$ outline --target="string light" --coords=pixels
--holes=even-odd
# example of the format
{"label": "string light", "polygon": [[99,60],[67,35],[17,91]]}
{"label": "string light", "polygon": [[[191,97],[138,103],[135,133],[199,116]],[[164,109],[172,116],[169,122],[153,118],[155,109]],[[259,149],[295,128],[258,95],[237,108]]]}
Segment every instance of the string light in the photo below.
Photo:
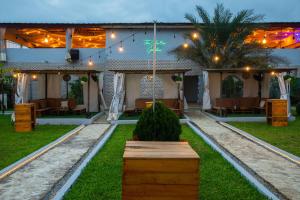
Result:
{"label": "string light", "polygon": [[193,39],[197,39],[199,37],[198,33],[194,32],[192,35]]}
{"label": "string light", "polygon": [[115,39],[116,35],[115,35],[114,31],[112,31],[110,37],[112,38],[110,39]]}
{"label": "string light", "polygon": [[92,66],[93,64],[93,62],[91,56],[90,57],[88,63],[89,66]]}
{"label": "string light", "polygon": [[124,50],[123,46],[123,42],[121,41],[120,43],[120,47],[118,48],[119,52],[123,52]]}
{"label": "string light", "polygon": [[189,47],[188,43],[186,42],[184,42],[183,46],[185,49]]}

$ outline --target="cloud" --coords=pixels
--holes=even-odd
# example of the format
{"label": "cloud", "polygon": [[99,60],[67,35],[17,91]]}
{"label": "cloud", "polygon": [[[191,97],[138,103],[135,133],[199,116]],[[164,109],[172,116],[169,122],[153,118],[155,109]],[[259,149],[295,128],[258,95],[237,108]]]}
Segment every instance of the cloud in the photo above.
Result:
{"label": "cloud", "polygon": [[224,2],[225,7],[229,8],[234,12],[244,9],[254,9],[257,14],[265,14],[265,21],[299,21],[300,17],[300,13],[297,9],[299,0],[293,0],[277,1],[274,4],[274,0],[187,0],[102,0],[25,0],[10,0],[1,2],[0,13],[0,21],[3,22],[86,22],[107,22],[149,22],[156,20],[166,22],[181,22],[185,21],[184,16],[185,13],[195,13],[195,5],[201,5],[211,13],[216,4]]}

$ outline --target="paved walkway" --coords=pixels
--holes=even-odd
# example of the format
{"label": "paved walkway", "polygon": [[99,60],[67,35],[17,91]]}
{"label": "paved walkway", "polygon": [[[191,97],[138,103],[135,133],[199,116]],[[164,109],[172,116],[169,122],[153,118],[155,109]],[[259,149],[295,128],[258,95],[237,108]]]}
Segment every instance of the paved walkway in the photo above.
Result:
{"label": "paved walkway", "polygon": [[44,198],[58,181],[60,181],[72,168],[89,150],[102,135],[109,128],[109,124],[92,124],[84,128],[76,135],[65,142],[53,148],[35,160],[26,165],[14,173],[10,175],[1,181],[0,182],[0,200],[31,200]]}
{"label": "paved walkway", "polygon": [[241,161],[244,164],[254,171],[258,176],[271,185],[282,195],[282,198],[293,199],[300,199],[300,166],[272,152],[245,138],[225,127],[219,124],[215,121],[209,117],[199,111],[194,111],[187,114],[192,120],[198,126],[208,135],[211,137],[228,151]]}

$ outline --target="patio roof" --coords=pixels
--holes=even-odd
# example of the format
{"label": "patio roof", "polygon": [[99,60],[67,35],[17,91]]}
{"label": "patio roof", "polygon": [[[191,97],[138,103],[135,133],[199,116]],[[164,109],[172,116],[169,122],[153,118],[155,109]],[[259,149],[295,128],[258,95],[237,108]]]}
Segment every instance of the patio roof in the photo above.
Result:
{"label": "patio roof", "polygon": [[222,72],[233,73],[246,72],[244,71],[250,72],[261,72],[265,73],[276,72],[286,72],[297,71],[297,68],[293,67],[280,67],[278,68],[273,68],[263,69],[251,68],[247,71],[246,68],[240,68],[222,69],[205,69],[205,71],[208,71],[210,73],[220,73]]}
{"label": "patio roof", "polygon": [[[126,73],[151,73],[152,71],[152,67],[153,65],[152,60],[108,60],[107,64],[107,68],[110,72],[111,71]],[[199,66],[195,63],[190,61],[164,60],[158,60],[156,64],[156,67],[157,73],[183,73],[192,70],[192,67]]]}
{"label": "patio roof", "polygon": [[14,62],[16,63],[9,62],[4,65],[4,68],[11,69],[11,70],[16,72],[31,73],[38,73],[42,74],[47,73],[51,74],[52,73],[59,73],[57,72],[74,74],[89,73],[99,73],[103,71],[103,66],[97,65],[96,62],[93,66],[89,66],[77,63],[71,64],[65,63],[67,64],[57,63],[41,63],[21,62]]}

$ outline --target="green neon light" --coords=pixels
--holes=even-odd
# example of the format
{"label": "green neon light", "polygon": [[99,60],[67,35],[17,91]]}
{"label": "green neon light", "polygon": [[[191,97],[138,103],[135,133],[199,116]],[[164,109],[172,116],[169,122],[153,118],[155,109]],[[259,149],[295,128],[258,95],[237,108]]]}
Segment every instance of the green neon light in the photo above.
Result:
{"label": "green neon light", "polygon": [[[154,44],[153,40],[146,39],[148,40],[144,40],[144,45],[146,46],[146,50],[148,54],[153,53],[153,44]],[[156,52],[161,52],[163,47],[166,45],[166,44],[167,43],[162,40],[157,40],[156,43]]]}

